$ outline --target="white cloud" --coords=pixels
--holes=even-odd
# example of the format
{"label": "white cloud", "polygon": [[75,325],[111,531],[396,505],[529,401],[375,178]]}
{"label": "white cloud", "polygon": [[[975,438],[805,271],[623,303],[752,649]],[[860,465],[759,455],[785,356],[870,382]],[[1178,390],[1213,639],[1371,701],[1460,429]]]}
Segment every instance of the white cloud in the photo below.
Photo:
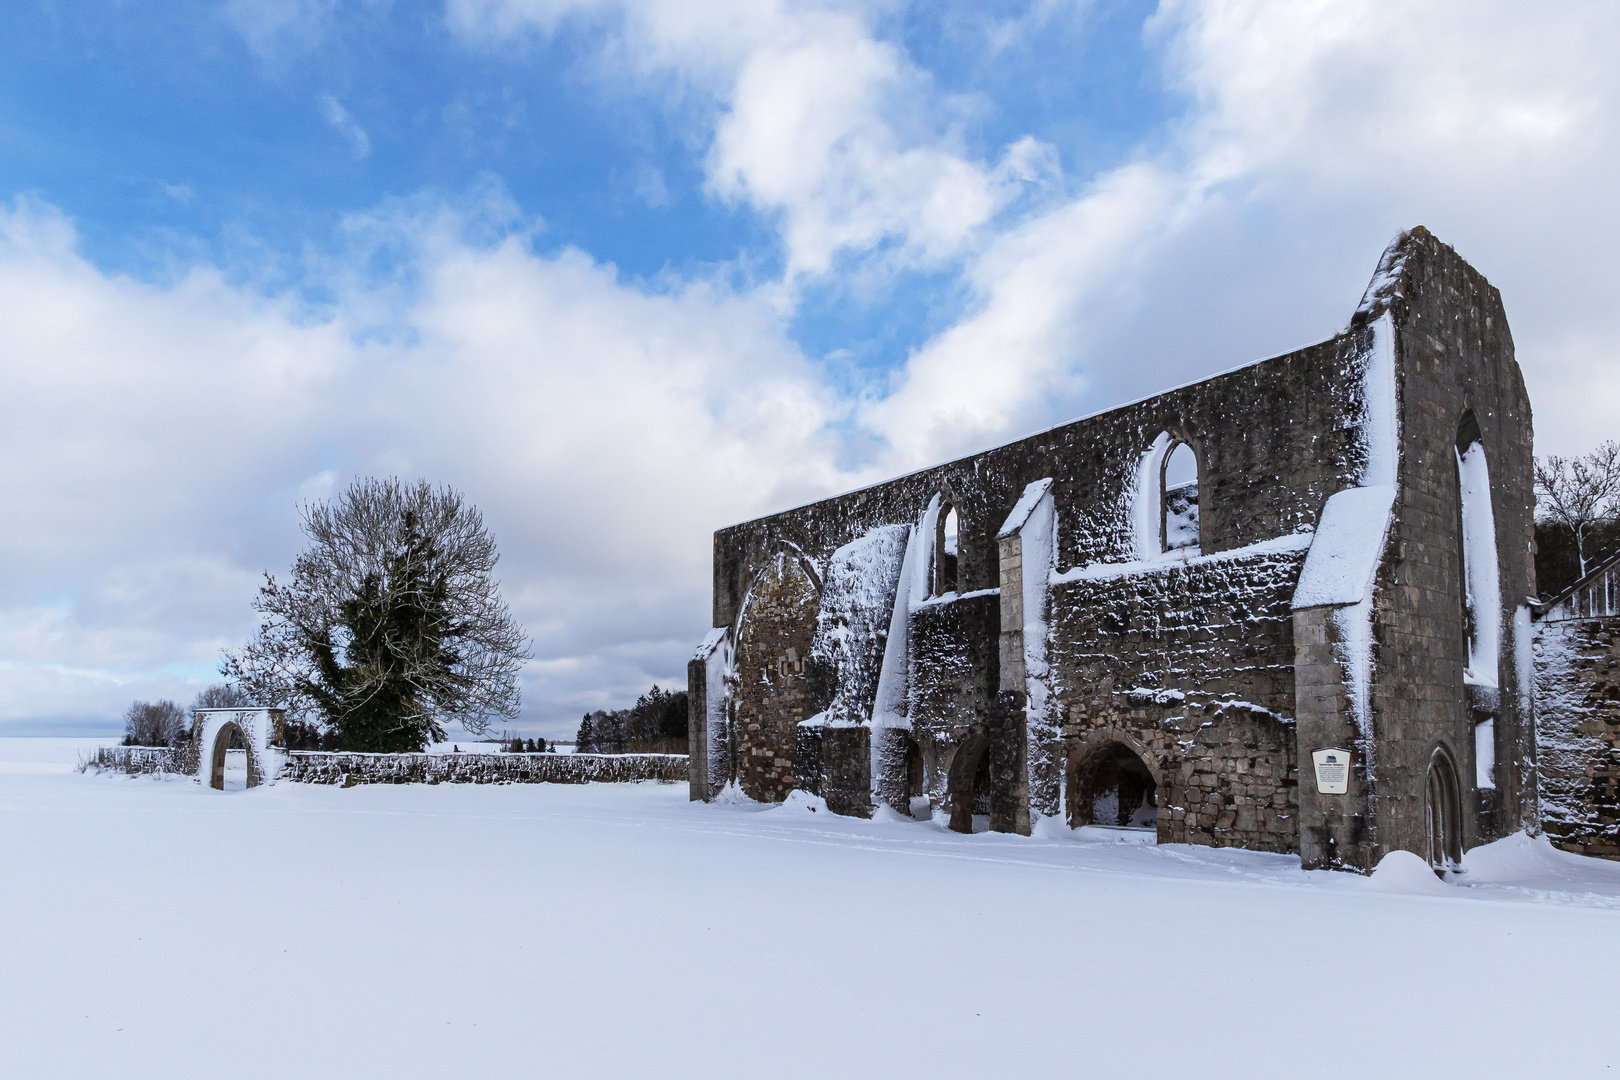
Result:
{"label": "white cloud", "polygon": [[355,160],[362,160],[370,154],[370,144],[369,137],[363,128],[355,121],[342,104],[329,94],[323,93],[317,96],[317,102],[327,123],[348,141]]}
{"label": "white cloud", "polygon": [[1149,26],[1166,57],[1168,80],[1190,92],[1193,106],[1155,152],[1095,179],[1071,201],[1006,225],[961,264],[975,298],[963,317],[913,354],[884,398],[864,404],[862,416],[890,439],[896,469],[981,447],[1054,419],[1109,405],[1327,336],[1342,326],[1383,245],[1404,226],[1427,224],[1502,287],[1541,427],[1540,449],[1580,449],[1610,435],[1620,376],[1620,324],[1608,300],[1620,283],[1612,256],[1620,231],[1610,180],[1619,164],[1620,71],[1611,61],[1620,39],[1620,12],[1605,4],[1563,5],[1555,10],[1504,3],[1471,5],[1467,19],[1441,1],[1403,4],[1399,19],[1363,0],[1211,2],[1168,0]]}
{"label": "white cloud", "polygon": [[711,98],[713,135],[706,162],[711,192],[777,219],[786,255],[786,303],[803,277],[826,278],[841,257],[876,258],[887,268],[939,267],[972,247],[985,227],[1032,182],[1045,181],[1053,171],[1053,151],[1027,138],[1005,149],[1000,163],[976,158],[959,134],[961,104],[933,92],[930,77],[896,45],[876,37],[870,24],[882,7],[849,3],[683,3],[676,0],[450,0],[450,24],[470,39],[499,40],[557,33],[572,21],[596,25],[610,35],[602,51],[604,80],[631,76],[659,89],[674,82]]}
{"label": "white cloud", "polygon": [[337,0],[227,0],[221,7],[222,16],[241,33],[255,53],[267,60],[290,48],[311,49],[318,46],[328,31],[337,6]]}
{"label": "white cloud", "polygon": [[[671,678],[707,620],[712,529],[1328,336],[1344,323],[1383,246],[1400,228],[1425,223],[1501,286],[1541,426],[1541,451],[1579,451],[1612,434],[1620,382],[1616,203],[1619,13],[1606,4],[1456,6],[1415,0],[1398,13],[1362,0],[1166,2],[1148,30],[1188,108],[1131,160],[1093,177],[1059,177],[1053,148],[1031,139],[976,156],[959,133],[961,110],[883,29],[899,21],[854,4],[450,0],[450,22],[466,37],[496,42],[588,24],[600,42],[597,79],[612,71],[692,124],[713,195],[752,207],[777,222],[787,260],[783,279],[743,295],[709,279],[631,286],[584,251],[535,256],[512,207],[493,197],[469,212],[506,240],[470,244],[451,213],[433,205],[394,206],[349,222],[356,241],[406,249],[409,264],[395,284],[368,279],[363,255],[322,268],[339,300],[325,313],[233,284],[206,265],[161,288],[98,272],[75,252],[70,226],[46,207],[23,202],[0,218],[0,494],[25,528],[0,533],[0,552],[18,572],[0,580],[0,664],[11,664],[0,716],[115,714],[139,686],[185,686],[183,671],[245,633],[256,572],[286,567],[297,545],[292,506],[361,474],[393,471],[456,484],[484,509],[503,548],[509,596],[541,646],[526,688],[530,707],[556,715],[626,701],[652,678]],[[880,395],[840,402],[783,332],[802,279],[844,284],[914,266],[958,273],[970,299],[961,314],[902,363]],[[884,448],[849,470],[834,433],[852,426]],[[1001,36],[1028,39],[1052,13],[1044,4]]]}
{"label": "white cloud", "polygon": [[[844,483],[822,431],[836,406],[764,304],[696,281],[663,295],[620,284],[613,270],[574,250],[538,258],[517,235],[491,246],[471,246],[450,211],[392,212],[355,225],[406,250],[419,284],[392,297],[356,295],[353,280],[333,279],[345,294],[327,315],[232,285],[204,266],[167,288],[100,273],[76,253],[70,224],[47,207],[24,202],[0,216],[0,316],[9,328],[0,365],[0,495],[18,527],[0,534],[0,557],[21,570],[0,580],[0,659],[27,694],[0,695],[0,720],[118,714],[131,697],[190,696],[199,684],[186,678],[252,630],[249,603],[262,570],[284,571],[298,547],[295,506],[359,475],[395,471],[457,486],[483,509],[503,551],[508,597],[539,643],[538,663],[525,684],[530,717],[570,717],[587,707],[631,700],[650,680],[679,678],[688,643],[708,625],[707,539],[715,527]],[[381,311],[398,314],[392,335],[378,335],[367,321]]]}

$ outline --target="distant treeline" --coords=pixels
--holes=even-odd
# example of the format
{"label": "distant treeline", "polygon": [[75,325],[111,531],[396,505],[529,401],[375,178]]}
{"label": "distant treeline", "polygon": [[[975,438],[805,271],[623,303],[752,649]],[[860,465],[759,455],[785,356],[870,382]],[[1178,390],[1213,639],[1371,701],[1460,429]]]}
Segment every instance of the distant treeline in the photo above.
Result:
{"label": "distant treeline", "polygon": [[685,753],[687,749],[687,716],[688,696],[686,691],[669,692],[655,685],[648,693],[641,696],[632,708],[612,711],[599,710],[583,716],[576,739],[576,753],[618,754],[629,753]]}
{"label": "distant treeline", "polygon": [[[248,699],[240,689],[230,684],[215,684],[200,692],[189,709],[184,709],[172,700],[160,700],[155,702],[135,701],[124,714],[125,734],[123,744],[127,746],[161,746],[178,747],[191,737],[191,712],[196,709],[248,707]],[[233,733],[230,749],[246,748],[238,734]]]}
{"label": "distant treeline", "polygon": [[555,753],[554,746],[549,745],[543,737],[530,738],[512,737],[503,734],[499,741],[504,751],[511,753]]}

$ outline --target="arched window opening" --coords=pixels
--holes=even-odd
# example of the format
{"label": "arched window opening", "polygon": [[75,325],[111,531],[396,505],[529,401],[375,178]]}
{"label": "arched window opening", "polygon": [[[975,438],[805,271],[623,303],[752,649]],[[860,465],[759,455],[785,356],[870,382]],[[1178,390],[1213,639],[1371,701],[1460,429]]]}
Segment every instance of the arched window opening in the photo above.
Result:
{"label": "arched window opening", "polygon": [[1105,827],[1157,831],[1157,784],[1147,766],[1137,754],[1122,743],[1114,743],[1087,754],[1071,771],[1068,812],[1071,827],[1097,825]]}
{"label": "arched window opening", "polygon": [[1163,550],[1168,551],[1199,547],[1199,481],[1196,455],[1188,444],[1181,442],[1174,445],[1166,457],[1161,475],[1162,539]]}
{"label": "arched window opening", "polygon": [[1456,773],[1444,749],[1436,749],[1431,758],[1425,792],[1426,851],[1428,862],[1438,875],[1459,869],[1462,854],[1460,829],[1461,815]]}
{"label": "arched window opening", "polygon": [[948,503],[943,503],[936,519],[934,577],[932,595],[939,596],[958,590],[959,540],[959,519],[956,509]]}

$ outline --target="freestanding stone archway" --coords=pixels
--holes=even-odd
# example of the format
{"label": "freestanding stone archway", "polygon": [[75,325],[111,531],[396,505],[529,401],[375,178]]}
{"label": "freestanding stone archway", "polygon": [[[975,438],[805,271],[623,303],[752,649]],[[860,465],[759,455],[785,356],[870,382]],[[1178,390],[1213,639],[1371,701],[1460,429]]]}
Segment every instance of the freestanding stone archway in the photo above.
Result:
{"label": "freestanding stone archway", "polygon": [[224,790],[224,770],[232,734],[239,734],[246,748],[247,764],[247,788],[273,783],[284,759],[283,740],[284,710],[265,708],[228,708],[224,709],[198,709],[193,711],[193,739],[197,754],[197,781],[218,790]]}

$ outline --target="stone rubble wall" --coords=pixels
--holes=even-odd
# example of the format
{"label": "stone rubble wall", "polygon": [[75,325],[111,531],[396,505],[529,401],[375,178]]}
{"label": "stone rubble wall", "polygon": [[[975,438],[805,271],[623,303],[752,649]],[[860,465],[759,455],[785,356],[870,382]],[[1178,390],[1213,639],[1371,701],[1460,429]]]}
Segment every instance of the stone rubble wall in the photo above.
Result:
{"label": "stone rubble wall", "polygon": [[800,724],[831,702],[812,703],[814,666],[809,663],[820,595],[819,583],[801,560],[784,553],[772,560],[752,584],[747,598],[747,617],[737,635],[734,739],[737,779],[748,798],[769,802],[782,801],[795,787],[795,750]]}
{"label": "stone rubble wall", "polygon": [[1620,616],[1539,623],[1535,639],[1535,675],[1537,687],[1537,749],[1542,829],[1557,847],[1582,854],[1620,860]]}
{"label": "stone rubble wall", "polygon": [[98,748],[93,756],[84,761],[84,767],[104,771],[115,771],[133,775],[162,774],[181,774],[192,776],[196,771],[197,758],[195,746],[189,743],[178,748],[166,747],[120,746]]}
{"label": "stone rubble wall", "polygon": [[281,781],[349,786],[362,784],[453,783],[555,783],[568,784],[654,781],[665,783],[687,781],[687,755],[630,754],[612,755],[485,753],[434,754],[369,754],[341,752],[293,751],[280,775]]}
{"label": "stone rubble wall", "polygon": [[[1072,774],[1090,752],[1119,741],[1141,753],[1160,786],[1159,840],[1286,852],[1298,851],[1296,738],[1292,718],[1295,695],[1293,624],[1290,601],[1305,553],[1303,548],[1061,583],[1053,588],[1053,671],[1064,718],[1061,759]],[[1076,792],[1071,782],[1066,815],[1072,817]]]}
{"label": "stone rubble wall", "polygon": [[[279,781],[350,786],[379,783],[607,783],[650,781],[669,783],[687,781],[686,755],[642,754],[608,755],[481,753],[441,754],[369,754],[342,752],[295,751],[288,754]],[[98,771],[117,771],[132,775],[165,774],[195,776],[197,760],[195,746],[176,747],[100,747],[85,765]]]}

